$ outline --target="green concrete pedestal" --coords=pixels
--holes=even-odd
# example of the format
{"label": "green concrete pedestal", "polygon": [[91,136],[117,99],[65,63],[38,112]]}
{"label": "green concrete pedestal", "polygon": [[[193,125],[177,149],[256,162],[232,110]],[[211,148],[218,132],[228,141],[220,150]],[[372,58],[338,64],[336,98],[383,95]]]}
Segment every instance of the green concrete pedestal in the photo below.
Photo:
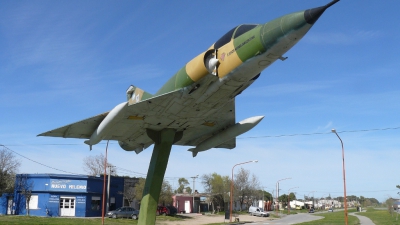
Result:
{"label": "green concrete pedestal", "polygon": [[173,129],[165,129],[160,131],[156,131],[147,129],[147,135],[155,142],[153,151],[147,175],[145,185],[143,192],[143,197],[141,203],[138,225],[154,225],[156,218],[156,212],[159,198],[162,184],[167,166],[171,149],[173,144],[181,139],[182,135],[182,132],[177,132]]}

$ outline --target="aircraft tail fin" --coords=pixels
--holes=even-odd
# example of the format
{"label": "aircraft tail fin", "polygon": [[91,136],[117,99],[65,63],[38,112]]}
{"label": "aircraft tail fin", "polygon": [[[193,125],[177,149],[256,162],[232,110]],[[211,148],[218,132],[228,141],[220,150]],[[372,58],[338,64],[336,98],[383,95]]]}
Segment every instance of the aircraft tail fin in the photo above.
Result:
{"label": "aircraft tail fin", "polygon": [[139,102],[146,99],[153,97],[153,95],[139,88],[132,85],[126,90],[128,105],[131,105]]}

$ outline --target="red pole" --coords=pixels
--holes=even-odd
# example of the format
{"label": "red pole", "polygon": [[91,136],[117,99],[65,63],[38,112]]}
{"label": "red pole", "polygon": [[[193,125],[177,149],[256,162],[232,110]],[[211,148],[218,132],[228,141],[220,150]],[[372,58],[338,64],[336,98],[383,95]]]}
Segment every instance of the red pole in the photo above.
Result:
{"label": "red pole", "polygon": [[339,135],[337,133],[335,129],[332,129],[332,132],[336,134],[339,139],[341,143],[342,149],[342,156],[343,174],[344,192],[344,203],[345,221],[345,225],[348,225],[348,215],[347,202],[346,187],[345,170],[345,162],[344,151],[344,147],[343,142]]}
{"label": "red pole", "polygon": [[339,136],[338,136],[341,142],[342,148],[342,156],[343,164],[342,162],[343,168],[343,173],[344,189],[344,196],[345,212],[345,224],[348,225],[348,211],[347,202],[346,187],[345,170],[345,165],[344,150],[343,143]]}
{"label": "red pole", "polygon": [[104,218],[105,214],[104,216],[105,202],[105,197],[106,181],[106,175],[107,161],[107,157],[108,145],[109,141],[108,139],[106,147],[106,151],[104,163],[104,168],[103,185],[103,193],[102,210],[102,225],[104,225]]}
{"label": "red pole", "polygon": [[288,210],[288,216],[290,213],[290,200],[289,196],[290,194],[290,190],[296,188],[300,188],[298,187],[293,187],[289,189],[288,192],[288,206],[287,204]]}

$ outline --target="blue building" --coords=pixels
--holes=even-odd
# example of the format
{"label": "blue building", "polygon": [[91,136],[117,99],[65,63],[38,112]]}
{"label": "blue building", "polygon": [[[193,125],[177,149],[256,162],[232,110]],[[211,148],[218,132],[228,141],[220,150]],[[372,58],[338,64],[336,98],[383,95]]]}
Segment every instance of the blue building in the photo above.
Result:
{"label": "blue building", "polygon": [[[59,216],[82,217],[96,217],[101,216],[102,212],[101,208],[103,203],[103,176],[99,177],[75,175],[47,174],[17,174],[16,179],[14,195],[8,194],[3,195],[0,199],[0,214],[5,214],[26,215],[28,210],[26,196],[31,195],[29,203],[29,214],[33,216]],[[110,192],[109,206],[110,210],[123,206],[124,177],[111,177],[110,182]]]}

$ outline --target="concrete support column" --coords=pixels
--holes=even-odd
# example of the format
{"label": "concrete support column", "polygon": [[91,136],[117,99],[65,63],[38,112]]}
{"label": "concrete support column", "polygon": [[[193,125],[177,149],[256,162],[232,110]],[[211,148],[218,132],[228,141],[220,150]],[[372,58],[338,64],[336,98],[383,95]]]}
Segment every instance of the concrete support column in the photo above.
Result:
{"label": "concrete support column", "polygon": [[173,144],[181,139],[183,132],[177,132],[173,129],[164,129],[160,131],[156,131],[147,129],[147,135],[155,142],[153,151],[147,175],[145,185],[143,192],[143,197],[141,203],[138,225],[154,225],[156,218],[156,212],[162,184],[165,173],[167,166],[171,149]]}

